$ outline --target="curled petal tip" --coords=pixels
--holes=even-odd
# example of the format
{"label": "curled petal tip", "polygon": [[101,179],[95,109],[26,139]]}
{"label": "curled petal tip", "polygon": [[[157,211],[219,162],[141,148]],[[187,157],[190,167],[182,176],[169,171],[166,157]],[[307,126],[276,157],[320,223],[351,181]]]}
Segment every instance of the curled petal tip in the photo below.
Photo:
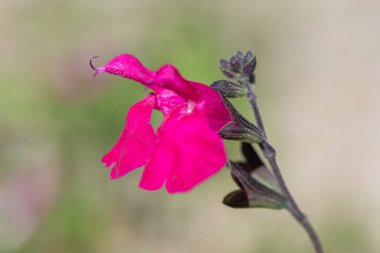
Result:
{"label": "curled petal tip", "polygon": [[95,72],[93,76],[94,77],[96,77],[99,73],[103,72],[105,68],[103,67],[96,68],[93,63],[93,61],[94,59],[99,57],[100,56],[95,56],[91,58],[89,62],[90,66]]}
{"label": "curled petal tip", "polygon": [[91,58],[89,62],[91,68],[96,71],[98,69],[93,65],[93,61],[94,59],[99,57],[100,56],[95,56]]}

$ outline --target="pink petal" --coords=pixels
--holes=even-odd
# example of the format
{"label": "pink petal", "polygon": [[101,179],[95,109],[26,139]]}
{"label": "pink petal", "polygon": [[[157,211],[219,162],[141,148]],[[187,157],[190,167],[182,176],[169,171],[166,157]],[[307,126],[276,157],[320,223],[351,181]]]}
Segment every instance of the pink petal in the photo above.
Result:
{"label": "pink petal", "polygon": [[194,101],[197,103],[204,103],[204,105],[209,124],[213,130],[218,131],[229,122],[232,120],[221,98],[220,94],[210,87],[206,85],[190,81],[183,78],[175,67],[168,64],[163,66],[156,72],[150,70],[144,67],[138,59],[132,55],[127,54],[123,54],[114,58],[104,67],[97,68],[95,75],[102,72],[106,72],[125,77],[142,83],[155,91],[158,95],[158,109],[165,113],[167,113],[174,108],[190,100]]}
{"label": "pink petal", "polygon": [[137,58],[132,55],[127,54],[123,54],[118,56],[113,59],[103,67],[99,68],[96,74],[104,71],[113,74],[122,76],[126,78],[134,80],[146,85],[151,84],[154,80],[155,72],[145,68],[142,64]]}
{"label": "pink petal", "polygon": [[103,157],[102,162],[108,167],[115,164],[111,172],[111,179],[115,179],[120,177],[135,169],[144,165],[147,160],[151,155],[154,147],[155,135],[154,131],[150,123],[151,114],[156,102],[156,96],[151,94],[146,97],[146,98],[132,106],[128,112],[126,120],[126,124],[118,141],[114,147]]}
{"label": "pink petal", "polygon": [[164,120],[157,133],[157,144],[151,160],[147,163],[139,186],[148,190],[154,190],[160,188],[166,180],[166,190],[170,193],[184,192],[189,190],[217,172],[224,166],[227,160],[224,145],[220,136],[213,130],[209,127],[205,111],[201,108],[195,108],[189,112],[189,108],[183,106],[171,112]]}
{"label": "pink petal", "polygon": [[[198,103],[203,103],[205,108],[208,121],[210,126],[213,130],[218,131],[229,122],[232,120],[230,115],[226,107],[223,102],[221,97],[219,93],[212,88],[206,85],[190,81],[183,78],[175,67],[171,65],[165,65],[156,72],[156,75],[154,85],[156,87],[161,87],[165,89],[173,91],[177,94],[181,96],[185,101],[192,100]],[[158,92],[159,94],[162,92]]]}
{"label": "pink petal", "polygon": [[187,101],[173,91],[166,89],[162,89],[157,95],[157,107],[156,109],[160,110],[165,115],[169,113],[174,109],[177,107],[182,105],[182,106],[187,104]]}
{"label": "pink petal", "polygon": [[190,82],[183,78],[175,67],[171,65],[164,65],[157,71],[154,84],[155,87],[159,87],[173,91],[182,97],[186,100],[197,100],[199,95],[196,89],[193,88]]}
{"label": "pink petal", "polygon": [[204,102],[205,109],[210,128],[216,131],[218,131],[231,121],[233,121],[226,107],[223,102],[221,95],[217,91],[210,87],[196,82],[191,82],[192,86],[197,90],[200,96],[199,100]]}
{"label": "pink petal", "polygon": [[174,158],[171,152],[172,148],[171,147],[171,143],[167,142],[167,140],[161,140],[157,146],[151,158],[146,165],[139,184],[140,188],[151,191],[156,190],[161,188],[173,167],[174,167]]}

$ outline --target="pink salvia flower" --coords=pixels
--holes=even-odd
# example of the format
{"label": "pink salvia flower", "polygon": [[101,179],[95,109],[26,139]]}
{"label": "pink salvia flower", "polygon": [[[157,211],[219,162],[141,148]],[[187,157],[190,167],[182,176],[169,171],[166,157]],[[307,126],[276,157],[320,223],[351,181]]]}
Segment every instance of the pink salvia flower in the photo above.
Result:
{"label": "pink salvia flower", "polygon": [[[224,166],[227,160],[224,144],[217,132],[226,124],[231,121],[231,117],[218,92],[208,86],[184,79],[172,65],[164,65],[157,71],[152,71],[144,67],[137,58],[131,55],[124,54],[116,57],[103,67],[97,68],[95,75],[102,72],[106,72],[137,81],[154,91],[141,101],[132,106],[128,112],[125,126],[115,146],[103,157],[102,162],[108,167],[112,166],[111,178],[116,179],[141,166],[145,166],[139,186],[146,190],[158,190],[165,184],[168,193],[186,192],[217,172]],[[165,115],[155,134],[150,122],[151,116],[153,109],[161,111]]]}

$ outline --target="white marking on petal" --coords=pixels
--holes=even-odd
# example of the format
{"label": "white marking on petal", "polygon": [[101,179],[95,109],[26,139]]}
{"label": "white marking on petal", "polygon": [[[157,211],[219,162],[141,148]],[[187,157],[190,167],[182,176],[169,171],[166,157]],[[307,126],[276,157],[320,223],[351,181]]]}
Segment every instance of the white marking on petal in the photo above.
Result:
{"label": "white marking on petal", "polygon": [[192,113],[192,112],[194,109],[196,105],[197,104],[193,101],[189,100],[187,106],[187,111],[188,113]]}

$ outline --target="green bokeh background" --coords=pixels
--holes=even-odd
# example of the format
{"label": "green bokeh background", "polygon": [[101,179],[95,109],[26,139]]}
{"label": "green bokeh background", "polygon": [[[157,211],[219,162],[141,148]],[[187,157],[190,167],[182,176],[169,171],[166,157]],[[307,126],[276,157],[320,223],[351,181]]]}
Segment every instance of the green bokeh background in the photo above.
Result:
{"label": "green bokeh background", "polygon": [[[234,1],[128,0],[92,1],[0,0],[0,252],[34,253],[159,252],[232,252],[237,253],[312,252],[312,248],[303,231],[285,211],[249,210],[234,210],[221,205],[221,198],[235,188],[226,169],[188,194],[168,195],[165,191],[145,192],[137,187],[142,170],[137,170],[121,179],[112,182],[99,160],[115,142],[122,128],[127,109],[142,98],[146,92],[140,84],[104,73],[95,79],[87,61],[93,56],[99,55],[95,62],[100,66],[119,53],[133,53],[149,68],[154,69],[165,63],[173,63],[186,78],[208,84],[223,77],[218,68],[218,59],[232,55],[237,50],[253,50],[258,57],[257,78],[257,92],[270,139],[276,147],[289,187],[319,232],[327,252],[342,253],[361,252],[380,252],[378,237],[380,224],[378,192],[380,135],[378,109],[380,105],[379,72],[379,3],[375,1],[274,1],[242,0]],[[246,100],[240,99],[235,104],[247,118],[252,118]],[[226,143],[231,158],[240,158],[237,143]],[[155,113],[153,122],[156,126],[161,116]]]}

